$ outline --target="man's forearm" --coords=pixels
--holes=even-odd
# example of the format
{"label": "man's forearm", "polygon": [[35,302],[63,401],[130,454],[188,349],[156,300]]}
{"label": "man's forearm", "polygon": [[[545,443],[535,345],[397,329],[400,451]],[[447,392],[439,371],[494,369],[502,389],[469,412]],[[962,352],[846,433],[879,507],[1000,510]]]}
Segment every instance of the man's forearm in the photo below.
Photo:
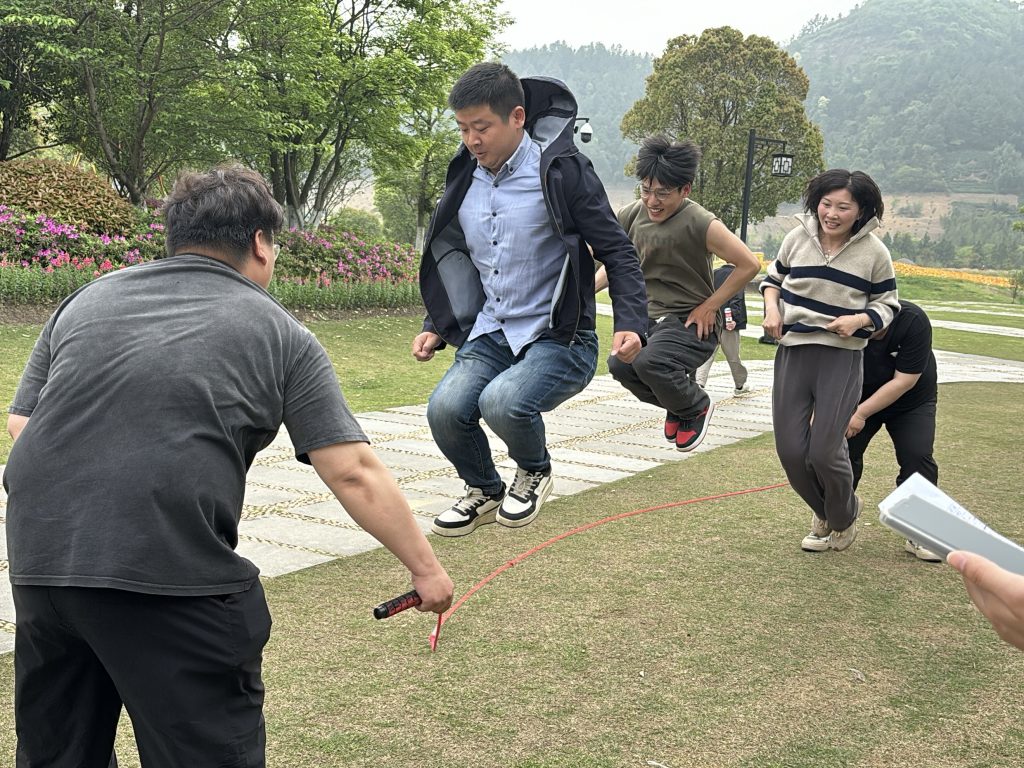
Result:
{"label": "man's forearm", "polygon": [[345,443],[310,452],[310,457],[317,471],[357,524],[373,536],[393,554],[415,575],[428,575],[441,567],[428,541],[416,523],[408,504],[389,471],[368,446],[362,443]]}

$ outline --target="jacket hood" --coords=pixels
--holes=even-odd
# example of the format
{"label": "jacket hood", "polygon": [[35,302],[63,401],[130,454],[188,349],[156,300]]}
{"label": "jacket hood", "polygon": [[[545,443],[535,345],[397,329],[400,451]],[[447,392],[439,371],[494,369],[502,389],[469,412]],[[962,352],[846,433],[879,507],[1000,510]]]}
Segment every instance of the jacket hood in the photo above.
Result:
{"label": "jacket hood", "polygon": [[539,143],[542,154],[553,148],[560,151],[568,146],[577,151],[573,139],[575,123],[578,107],[575,97],[564,83],[554,78],[542,77],[530,77],[521,79],[526,99],[526,121],[525,128],[535,142]]}
{"label": "jacket hood", "polygon": [[[811,238],[817,238],[819,234],[818,220],[816,215],[808,212],[793,215]],[[865,236],[880,226],[880,223],[877,217],[873,217],[866,222],[856,234],[851,237],[849,242],[854,242]]]}

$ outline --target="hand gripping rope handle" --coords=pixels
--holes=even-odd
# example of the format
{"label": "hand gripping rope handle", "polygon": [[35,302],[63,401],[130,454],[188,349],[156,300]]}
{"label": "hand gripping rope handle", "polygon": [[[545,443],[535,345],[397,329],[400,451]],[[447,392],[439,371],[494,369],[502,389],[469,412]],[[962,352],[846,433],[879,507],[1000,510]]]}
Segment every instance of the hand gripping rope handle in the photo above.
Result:
{"label": "hand gripping rope handle", "polygon": [[374,618],[379,620],[391,617],[407,609],[420,605],[422,601],[416,590],[413,590],[380,604],[373,609],[373,614]]}
{"label": "hand gripping rope handle", "polygon": [[[404,594],[380,604],[373,609],[373,617],[378,620],[388,618],[403,611],[421,604],[422,600],[415,589]],[[436,650],[443,614],[439,612],[437,624],[429,638],[429,644],[432,652]]]}

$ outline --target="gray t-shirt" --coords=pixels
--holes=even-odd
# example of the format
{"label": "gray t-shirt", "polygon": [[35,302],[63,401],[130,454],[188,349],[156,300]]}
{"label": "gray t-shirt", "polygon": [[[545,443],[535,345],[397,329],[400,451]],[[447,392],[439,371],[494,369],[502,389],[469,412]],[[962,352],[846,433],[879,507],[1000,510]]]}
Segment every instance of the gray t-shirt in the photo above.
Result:
{"label": "gray t-shirt", "polygon": [[258,451],[270,444],[283,422],[301,462],[313,448],[367,439],[347,408],[331,363],[314,336],[259,286],[218,260],[188,254],[137,266],[96,279],[65,300],[43,328],[9,411],[31,418],[11,451],[6,471],[8,549],[12,584],[114,588],[153,594],[180,595],[226,594],[247,589],[259,573],[257,567],[235,552],[247,471]]}

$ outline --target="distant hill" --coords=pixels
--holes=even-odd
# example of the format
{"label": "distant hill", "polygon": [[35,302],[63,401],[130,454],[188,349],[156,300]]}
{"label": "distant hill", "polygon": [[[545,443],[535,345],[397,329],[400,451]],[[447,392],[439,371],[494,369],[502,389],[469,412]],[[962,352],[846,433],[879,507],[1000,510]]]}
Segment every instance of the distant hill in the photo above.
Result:
{"label": "distant hill", "polygon": [[870,172],[887,192],[983,192],[1024,194],[1024,73],[1020,64],[1024,46],[1024,6],[1005,0],[868,0],[841,19],[815,19],[786,47],[810,78],[807,113],[824,131],[826,160],[830,166],[857,168]]}
{"label": "distant hill", "polygon": [[637,145],[623,139],[619,127],[623,116],[633,104],[643,96],[646,78],[653,70],[653,57],[647,54],[637,54],[615,46],[609,48],[597,43],[574,49],[562,41],[540,47],[513,51],[502,56],[502,61],[521,77],[540,75],[554,77],[566,83],[575,95],[579,105],[579,115],[588,118],[594,130],[593,140],[586,144],[577,141],[582,150],[592,161],[598,174],[613,197],[615,191],[634,186],[624,172],[624,166],[636,153]]}

